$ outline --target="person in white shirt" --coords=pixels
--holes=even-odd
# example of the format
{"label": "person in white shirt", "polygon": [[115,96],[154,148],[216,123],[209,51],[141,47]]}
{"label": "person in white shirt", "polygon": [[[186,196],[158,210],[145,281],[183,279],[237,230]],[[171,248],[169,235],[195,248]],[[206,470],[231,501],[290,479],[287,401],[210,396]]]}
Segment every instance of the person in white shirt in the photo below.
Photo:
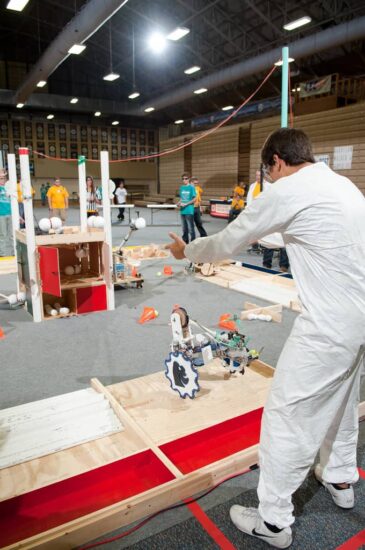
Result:
{"label": "person in white shirt", "polygon": [[[124,186],[125,180],[121,179],[115,192],[115,195],[117,199],[117,204],[122,205],[126,203],[127,191]],[[121,205],[119,209],[118,219],[122,221],[124,220],[124,213],[125,209]]]}
{"label": "person in white shirt", "polygon": [[303,482],[319,451],[321,459],[314,470],[315,476],[328,491],[336,505],[345,509],[353,508],[355,502],[353,485],[359,478],[356,455],[358,432],[358,406],[361,375],[364,369],[365,347],[365,197],[349,179],[334,172],[323,162],[315,163],[309,139],[302,130],[283,128],[272,133],[266,141],[261,154],[266,174],[274,183],[221,232],[208,237],[198,239],[187,245],[174,233],[169,234],[174,242],[166,246],[177,259],[187,258],[194,263],[214,262],[233,257],[245,246],[273,232],[280,232],[286,247],[302,307],[279,358],[262,420],[259,451],[260,476],[258,488],[259,509],[234,505],[230,511],[231,519],[238,529],[277,548],[288,548],[292,541],[293,508],[292,495]]}

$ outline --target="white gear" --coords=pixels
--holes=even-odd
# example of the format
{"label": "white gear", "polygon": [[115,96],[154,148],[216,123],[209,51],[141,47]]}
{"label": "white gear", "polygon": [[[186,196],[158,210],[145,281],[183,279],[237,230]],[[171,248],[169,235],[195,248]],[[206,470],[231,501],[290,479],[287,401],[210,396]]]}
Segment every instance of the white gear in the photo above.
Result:
{"label": "white gear", "polygon": [[323,477],[327,483],[354,483],[359,475],[356,466],[356,448],[358,429],[357,401],[363,352],[359,351],[365,340],[365,198],[350,180],[333,172],[325,163],[319,163],[307,164],[291,175],[278,180],[261,194],[230,224],[220,233],[194,241],[185,247],[185,256],[194,263],[214,262],[233,257],[250,244],[273,232],[282,234],[303,307],[280,356],[270,394],[265,408],[261,430],[260,450],[259,513],[266,522],[285,529],[294,522],[291,496],[303,481],[320,448]]}
{"label": "white gear", "polygon": [[184,398],[188,396],[189,398],[193,399],[195,395],[200,389],[198,381],[198,374],[192,363],[191,359],[181,352],[171,352],[168,359],[165,362],[166,369],[165,371],[165,375],[170,382],[171,388],[179,393],[180,397]]}

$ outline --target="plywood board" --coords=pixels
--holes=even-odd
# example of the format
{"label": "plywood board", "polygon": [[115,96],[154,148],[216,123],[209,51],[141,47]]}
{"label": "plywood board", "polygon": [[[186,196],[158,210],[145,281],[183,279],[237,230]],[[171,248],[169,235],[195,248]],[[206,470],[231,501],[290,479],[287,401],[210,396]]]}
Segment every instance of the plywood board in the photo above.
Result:
{"label": "plywood board", "polygon": [[220,360],[216,359],[209,364],[199,369],[199,378],[200,390],[196,395],[195,399],[181,399],[177,393],[170,388],[170,384],[162,371],[151,375],[107,387],[129,414],[158,445],[208,427],[260,407],[264,405],[270,385],[270,380],[248,368],[243,376],[239,374],[229,375],[228,370],[221,366]]}
{"label": "plywood board", "polygon": [[214,275],[207,277],[197,274],[198,278],[214,284],[263,299],[295,310],[300,312],[298,293],[293,279],[287,278],[281,275],[274,275],[249,268],[232,264],[227,266],[216,266]]}
{"label": "plywood board", "polygon": [[16,258],[14,257],[2,257],[4,258],[0,258],[0,275],[14,273],[18,272],[17,271],[17,267]]}

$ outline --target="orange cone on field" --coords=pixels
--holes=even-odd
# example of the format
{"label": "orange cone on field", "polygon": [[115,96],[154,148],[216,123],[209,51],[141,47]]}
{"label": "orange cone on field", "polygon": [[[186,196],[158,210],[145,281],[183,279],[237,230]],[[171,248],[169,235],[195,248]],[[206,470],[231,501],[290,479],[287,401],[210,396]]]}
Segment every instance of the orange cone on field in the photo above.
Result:
{"label": "orange cone on field", "polygon": [[136,268],[134,265],[131,272],[131,276],[134,277],[138,277],[138,273]]}
{"label": "orange cone on field", "polygon": [[158,314],[158,311],[151,307],[144,307],[144,308],[139,320],[137,321],[141,324],[143,324],[146,322],[154,319],[157,318]]}
{"label": "orange cone on field", "polygon": [[230,331],[238,331],[236,323],[230,318],[232,317],[230,313],[226,313],[226,314],[221,315],[219,321],[219,327]]}
{"label": "orange cone on field", "polygon": [[5,335],[3,330],[1,326],[0,328],[0,340],[5,338]]}
{"label": "orange cone on field", "polygon": [[166,265],[165,265],[163,269],[163,271],[164,275],[169,276],[173,275],[172,266]]}

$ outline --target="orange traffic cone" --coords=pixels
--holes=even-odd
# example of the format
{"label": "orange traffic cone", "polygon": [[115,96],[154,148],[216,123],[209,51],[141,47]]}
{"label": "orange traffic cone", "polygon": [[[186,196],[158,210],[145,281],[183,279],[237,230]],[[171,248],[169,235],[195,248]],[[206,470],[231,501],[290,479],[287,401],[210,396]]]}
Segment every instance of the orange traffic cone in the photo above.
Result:
{"label": "orange traffic cone", "polygon": [[137,321],[141,324],[143,324],[148,321],[155,319],[158,315],[158,311],[151,307],[144,307],[144,308],[139,320]]}
{"label": "orange traffic cone", "polygon": [[3,330],[0,326],[0,340],[5,338],[5,335]]}
{"label": "orange traffic cone", "polygon": [[134,265],[131,272],[131,276],[136,278],[138,277],[138,273],[136,268]]}
{"label": "orange traffic cone", "polygon": [[163,269],[163,271],[164,275],[169,276],[173,275],[172,267],[168,265],[165,265]]}
{"label": "orange traffic cone", "polygon": [[222,315],[221,314],[219,321],[219,327],[230,331],[236,331],[238,330],[236,324],[232,319],[231,321],[231,314],[227,313]]}

